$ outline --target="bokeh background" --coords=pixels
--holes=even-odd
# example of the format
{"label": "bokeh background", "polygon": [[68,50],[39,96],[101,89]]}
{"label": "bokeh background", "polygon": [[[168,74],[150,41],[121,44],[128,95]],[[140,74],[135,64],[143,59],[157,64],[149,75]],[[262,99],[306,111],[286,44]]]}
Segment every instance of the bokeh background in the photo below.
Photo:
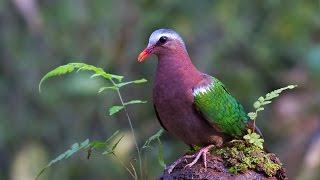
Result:
{"label": "bokeh background", "polygon": [[[222,80],[235,97],[250,111],[256,98],[274,89],[291,84],[298,84],[300,88],[285,93],[259,115],[258,122],[266,139],[266,147],[280,156],[287,169],[290,179],[319,179],[320,147],[320,1],[282,1],[276,0],[254,1],[181,1],[173,0],[153,1],[141,0],[137,1],[123,0],[55,0],[1,0],[0,6],[0,179],[33,179],[36,173],[50,160],[66,150],[75,142],[80,142],[88,138],[92,140],[104,140],[118,129],[126,136],[117,149],[120,158],[127,162],[134,162],[136,156],[132,139],[125,116],[121,113],[113,117],[107,115],[107,108],[120,102],[112,91],[97,95],[97,89],[105,83],[100,79],[90,79],[88,73],[78,73],[48,80],[44,85],[42,94],[38,92],[38,82],[44,74],[57,66],[72,62],[83,62],[102,67],[108,72],[125,76],[125,80],[145,78],[150,81],[146,84],[127,87],[122,91],[126,100],[135,99],[149,100],[147,104],[133,106],[129,108],[140,145],[160,128],[153,111],[152,98],[152,87],[156,61],[155,56],[141,65],[136,62],[137,55],[145,46],[151,32],[158,28],[167,27],[175,29],[184,38],[190,55],[199,69]],[[83,152],[57,164],[46,172],[42,179],[130,179],[129,175],[112,156],[93,155],[90,160],[85,159],[87,153]],[[166,162],[170,162],[187,151],[187,146],[167,133],[162,138]],[[157,147],[144,153],[144,166],[149,179],[154,179],[162,170],[157,161]]]}

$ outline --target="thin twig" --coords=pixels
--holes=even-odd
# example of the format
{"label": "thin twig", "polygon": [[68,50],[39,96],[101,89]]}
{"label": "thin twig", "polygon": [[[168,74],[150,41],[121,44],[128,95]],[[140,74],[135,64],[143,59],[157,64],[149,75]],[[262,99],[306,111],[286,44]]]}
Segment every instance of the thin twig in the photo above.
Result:
{"label": "thin twig", "polygon": [[131,172],[131,171],[124,163],[115,153],[112,153],[113,156],[118,160],[121,165],[122,166],[127,170],[134,179],[136,179],[135,175],[136,173]]}
{"label": "thin twig", "polygon": [[138,180],[138,177],[135,169],[131,162],[130,163],[132,169],[133,169],[135,177],[135,178],[133,179]]}
{"label": "thin twig", "polygon": [[[120,100],[121,104],[124,108],[125,113],[128,120],[128,121],[130,128],[134,141],[138,156],[139,161],[140,177],[142,177],[142,161],[140,151],[137,140],[135,134],[132,122],[129,114],[125,104],[124,103],[122,96],[118,87],[116,90]],[[117,87],[117,85],[111,78],[110,81],[111,81],[113,85]]]}
{"label": "thin twig", "polygon": [[[253,121],[253,126],[252,133],[255,133],[256,125],[256,120],[257,116]],[[258,113],[256,109],[255,113],[257,114]]]}

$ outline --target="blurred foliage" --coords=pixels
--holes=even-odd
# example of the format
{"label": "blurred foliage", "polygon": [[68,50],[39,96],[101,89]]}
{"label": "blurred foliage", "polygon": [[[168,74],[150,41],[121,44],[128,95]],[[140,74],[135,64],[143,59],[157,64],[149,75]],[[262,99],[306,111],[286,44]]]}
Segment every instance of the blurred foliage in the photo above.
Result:
{"label": "blurred foliage", "polygon": [[[151,81],[145,87],[125,88],[123,93],[126,100],[135,98],[152,100],[152,86],[156,62],[154,57],[143,64],[136,63],[136,57],[146,44],[150,33],[157,28],[164,27],[173,28],[181,34],[185,41],[191,57],[199,69],[220,79],[248,110],[255,98],[262,94],[290,83],[300,85],[295,93],[286,93],[266,111],[262,112],[258,124],[266,139],[265,145],[272,151],[278,153],[288,170],[290,180],[298,176],[306,158],[306,154],[312,146],[312,140],[320,130],[320,47],[320,4],[319,0],[303,1],[294,0],[288,1],[270,0],[258,1],[189,1],[165,0],[161,1],[97,0],[58,0],[54,1],[46,0],[39,1],[31,0],[0,1],[0,164],[0,179],[16,179],[26,170],[16,171],[22,168],[14,168],[19,156],[28,144],[37,143],[46,156],[63,152],[69,145],[87,138],[94,139],[103,139],[110,136],[117,129],[128,129],[124,114],[118,114],[113,117],[106,116],[106,107],[119,103],[114,93],[102,93],[97,96],[96,90],[104,84],[99,78],[88,79],[88,74],[67,75],[63,80],[53,80],[47,84],[43,93],[38,93],[37,86],[41,78],[49,69],[76,59],[85,59],[84,63],[94,64],[116,74],[120,74],[131,79],[145,78]],[[93,157],[89,162],[84,153],[49,172],[48,179],[103,179],[130,178],[127,172],[116,161]],[[149,103],[136,107],[129,107],[129,111],[135,119],[134,123],[140,145],[160,127],[153,111],[153,104]],[[165,159],[168,163],[183,153],[187,146],[166,133],[162,139]],[[149,151],[144,166],[150,179],[156,177],[161,171],[157,161],[157,151]],[[129,159],[134,155],[134,143],[123,147],[132,153],[123,153],[122,159]],[[14,175],[9,174],[15,169]]]}
{"label": "blurred foliage", "polygon": [[124,136],[120,137],[110,149],[110,142],[113,137],[117,135],[118,131],[115,133],[104,142],[96,142],[90,143],[89,139],[86,140],[79,145],[79,143],[73,144],[71,148],[63,153],[53,160],[41,170],[36,179],[38,179],[43,172],[48,168],[57,162],[62,160],[67,159],[77,152],[84,149],[88,149],[88,159],[89,159],[92,149],[104,148],[108,149],[101,153],[104,155],[111,154],[120,161],[122,166],[127,170],[134,179],[138,179],[138,177],[143,177],[142,164],[142,160],[140,150],[132,123],[132,120],[128,112],[127,107],[128,105],[137,104],[143,104],[148,101],[137,100],[133,100],[126,102],[124,101],[119,88],[132,84],[138,84],[147,82],[147,79],[140,79],[126,82],[122,82],[123,76],[116,75],[105,72],[102,68],[96,67],[95,66],[83,63],[68,63],[68,64],[60,66],[50,71],[41,78],[39,85],[39,92],[41,92],[41,86],[43,82],[50,78],[74,72],[85,71],[89,71],[93,73],[89,78],[101,77],[108,82],[109,86],[99,88],[98,94],[99,93],[107,89],[116,91],[118,96],[121,103],[120,105],[116,105],[109,108],[109,116],[114,115],[124,109],[126,115],[133,139],[137,152],[139,164],[139,176],[137,175],[134,164],[130,163],[130,167],[126,166],[122,161],[115,153],[115,149],[118,145]]}

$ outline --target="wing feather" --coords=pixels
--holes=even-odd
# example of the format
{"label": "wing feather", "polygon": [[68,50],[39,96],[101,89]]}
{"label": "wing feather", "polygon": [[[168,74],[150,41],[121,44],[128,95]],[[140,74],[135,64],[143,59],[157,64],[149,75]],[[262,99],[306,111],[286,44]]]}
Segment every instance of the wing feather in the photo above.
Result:
{"label": "wing feather", "polygon": [[217,79],[213,77],[207,75],[203,82],[201,82],[193,88],[194,102],[195,107],[200,113],[208,122],[214,126],[218,127],[223,132],[229,135],[236,137],[240,137],[245,133],[246,129],[246,125],[249,119],[241,104],[229,93],[223,84]]}

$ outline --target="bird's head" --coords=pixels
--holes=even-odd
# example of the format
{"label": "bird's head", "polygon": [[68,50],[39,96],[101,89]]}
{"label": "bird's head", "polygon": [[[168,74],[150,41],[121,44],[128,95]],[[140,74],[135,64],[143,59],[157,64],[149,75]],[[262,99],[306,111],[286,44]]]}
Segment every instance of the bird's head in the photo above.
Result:
{"label": "bird's head", "polygon": [[155,31],[150,35],[148,44],[146,48],[140,53],[138,57],[138,61],[141,62],[145,60],[146,58],[152,54],[154,54],[158,56],[162,54],[167,54],[171,52],[186,51],[186,48],[184,43],[182,39],[178,33],[173,30],[169,29],[159,29]]}

